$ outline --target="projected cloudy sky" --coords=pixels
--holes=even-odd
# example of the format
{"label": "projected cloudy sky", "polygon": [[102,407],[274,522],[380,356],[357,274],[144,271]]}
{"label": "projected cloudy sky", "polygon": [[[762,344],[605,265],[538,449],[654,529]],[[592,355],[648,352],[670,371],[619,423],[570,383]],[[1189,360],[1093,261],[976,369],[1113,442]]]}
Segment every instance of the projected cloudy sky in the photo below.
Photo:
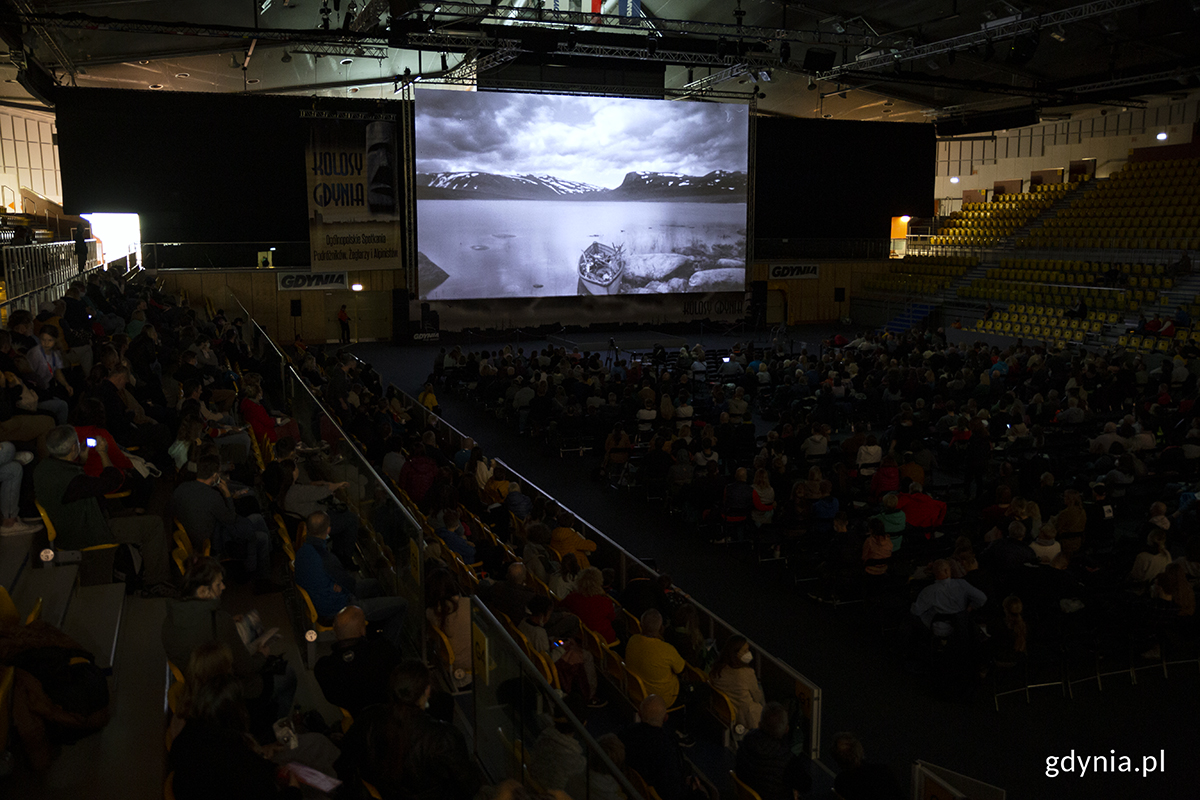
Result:
{"label": "projected cloudy sky", "polygon": [[744,105],[587,97],[423,90],[416,96],[416,169],[424,173],[473,171],[510,174],[547,174],[611,189],[621,184],[626,173],[633,171],[677,172],[699,176],[715,170],[747,171],[748,115]]}

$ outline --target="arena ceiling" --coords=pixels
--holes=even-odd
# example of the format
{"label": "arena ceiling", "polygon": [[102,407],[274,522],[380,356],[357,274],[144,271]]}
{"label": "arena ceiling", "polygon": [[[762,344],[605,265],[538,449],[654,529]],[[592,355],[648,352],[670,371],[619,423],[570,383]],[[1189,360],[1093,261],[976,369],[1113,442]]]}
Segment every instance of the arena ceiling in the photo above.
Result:
{"label": "arena ceiling", "polygon": [[815,5],[769,0],[642,0],[637,16],[620,16],[631,0],[604,0],[597,16],[588,0],[498,0],[479,3],[367,0],[3,0],[0,28],[9,52],[0,62],[0,103],[52,106],[55,84],[167,91],[282,93],[388,99],[409,83],[468,85],[478,76],[525,86],[549,79],[569,90],[646,91],[646,68],[669,96],[735,100],[757,91],[760,112],[787,116],[910,121],[956,119],[1008,109],[1028,109],[1057,116],[1110,106],[1133,106],[1187,93],[1200,84],[1200,0],[1110,0],[1088,3],[991,0],[906,0]]}

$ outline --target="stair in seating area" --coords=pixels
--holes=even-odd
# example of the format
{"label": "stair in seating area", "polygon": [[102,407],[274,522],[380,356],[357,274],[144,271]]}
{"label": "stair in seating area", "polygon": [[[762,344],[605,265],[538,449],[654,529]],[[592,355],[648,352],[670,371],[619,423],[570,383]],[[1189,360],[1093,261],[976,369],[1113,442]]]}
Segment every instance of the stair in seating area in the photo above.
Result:
{"label": "stair in seating area", "polygon": [[928,316],[935,304],[918,304],[914,303],[909,306],[900,314],[890,320],[882,326],[881,330],[891,333],[902,333],[910,329]]}
{"label": "stair in seating area", "polygon": [[1009,237],[1014,247],[1017,240],[1022,237],[1027,237],[1031,230],[1045,225],[1046,219],[1057,218],[1059,211],[1070,207],[1079,197],[1094,190],[1108,178],[1085,180],[1075,189],[1068,192],[1057,200],[1047,209],[1032,219],[1024,226],[1016,231]]}
{"label": "stair in seating area", "polygon": [[79,564],[67,564],[43,567],[33,563],[35,540],[45,543],[44,532],[0,537],[0,583],[9,591],[22,623],[40,600],[42,605],[40,620],[64,631],[94,655],[97,666],[108,669],[113,663],[125,601],[125,583],[113,583],[82,587],[78,587]]}

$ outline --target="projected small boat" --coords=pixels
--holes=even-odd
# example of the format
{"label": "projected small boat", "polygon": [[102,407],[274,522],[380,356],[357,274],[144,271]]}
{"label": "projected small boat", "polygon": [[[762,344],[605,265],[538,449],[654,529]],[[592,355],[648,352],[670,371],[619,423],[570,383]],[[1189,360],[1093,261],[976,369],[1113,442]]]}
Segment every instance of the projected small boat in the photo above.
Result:
{"label": "projected small boat", "polygon": [[622,245],[608,246],[598,242],[594,242],[582,252],[579,260],[580,292],[596,295],[609,295],[618,293],[620,285],[620,279],[625,267],[625,260]]}

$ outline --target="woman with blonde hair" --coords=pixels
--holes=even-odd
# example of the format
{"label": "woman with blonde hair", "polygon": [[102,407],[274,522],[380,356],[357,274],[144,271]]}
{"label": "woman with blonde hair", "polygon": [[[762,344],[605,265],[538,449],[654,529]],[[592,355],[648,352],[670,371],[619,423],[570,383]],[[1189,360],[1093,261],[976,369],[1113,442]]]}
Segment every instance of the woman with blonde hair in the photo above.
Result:
{"label": "woman with blonde hair", "polygon": [[755,471],[752,494],[753,508],[751,512],[751,519],[758,528],[772,523],[775,507],[775,491],[770,482],[770,476],[766,469],[760,468]]}
{"label": "woman with blonde hair", "polygon": [[599,568],[589,566],[580,571],[574,583],[573,589],[563,600],[561,604],[564,609],[576,615],[584,626],[600,635],[608,643],[619,641],[613,626],[616,616],[615,606],[611,598],[603,590],[603,574]]}

